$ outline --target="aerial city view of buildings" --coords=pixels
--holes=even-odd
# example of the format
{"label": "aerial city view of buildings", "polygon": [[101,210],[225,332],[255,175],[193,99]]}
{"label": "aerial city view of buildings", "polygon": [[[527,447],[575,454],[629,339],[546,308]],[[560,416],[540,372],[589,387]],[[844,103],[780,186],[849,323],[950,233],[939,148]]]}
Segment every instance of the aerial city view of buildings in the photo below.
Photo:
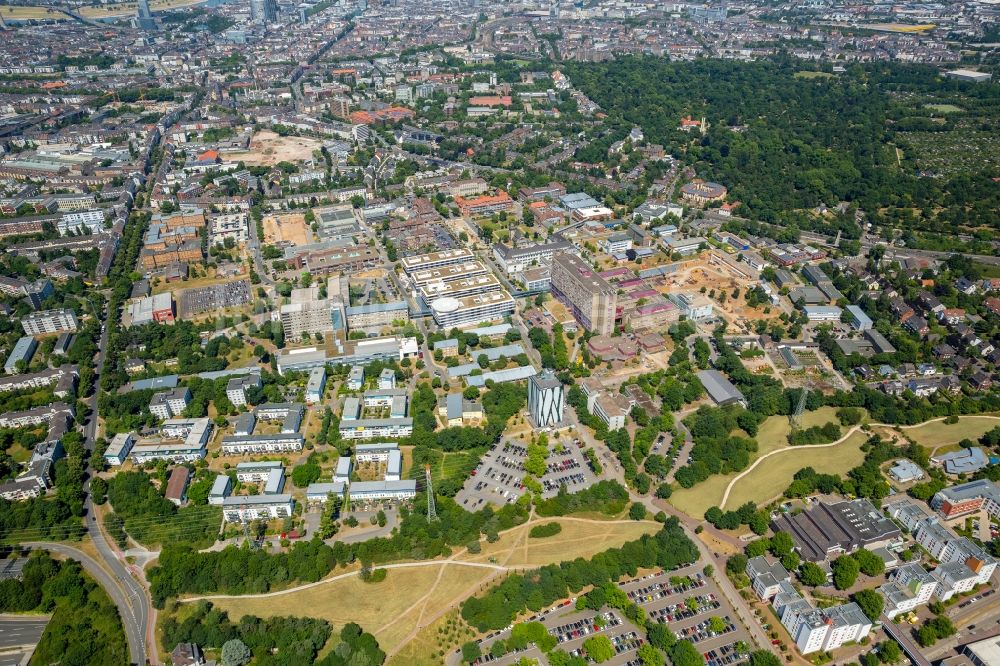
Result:
{"label": "aerial city view of buildings", "polygon": [[414,0],[114,0],[0,5],[0,354],[0,663],[240,665],[248,664],[581,666],[1000,665],[1000,598],[993,587],[1000,555],[1000,90],[1000,8],[993,2],[871,4],[726,2]]}

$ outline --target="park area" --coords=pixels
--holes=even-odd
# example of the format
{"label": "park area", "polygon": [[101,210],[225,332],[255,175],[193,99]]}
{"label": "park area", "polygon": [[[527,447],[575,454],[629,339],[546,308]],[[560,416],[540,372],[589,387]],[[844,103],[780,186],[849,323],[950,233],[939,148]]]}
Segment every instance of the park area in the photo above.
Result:
{"label": "park area", "polygon": [[[579,557],[589,558],[596,553],[656,532],[661,525],[653,521],[597,520],[562,517],[538,519],[503,532],[496,544],[482,543],[482,552],[477,554],[461,551],[449,561],[421,562],[408,566],[387,569],[385,580],[370,584],[352,573],[336,573],[327,580],[298,589],[261,596],[218,597],[210,599],[217,608],[227,611],[234,621],[244,615],[271,616],[305,616],[327,619],[336,629],[348,622],[356,622],[376,637],[381,647],[390,657],[401,653],[395,663],[418,664],[442,663],[433,654],[442,646],[436,630],[448,623],[463,600],[481,591],[497,576],[508,570],[526,569]],[[558,521],[562,529],[557,535],[545,538],[528,538],[531,526]]]}
{"label": "park area", "polygon": [[248,166],[273,166],[283,161],[292,162],[312,159],[314,151],[321,150],[322,142],[318,140],[304,137],[290,136],[282,136],[270,130],[263,130],[255,133],[252,138],[249,151],[226,154],[228,161],[237,162],[241,161]]}
{"label": "park area", "polygon": [[[733,509],[748,501],[762,503],[781,494],[791,482],[794,475],[801,467],[811,466],[819,473],[842,473],[857,465],[863,458],[860,448],[866,438],[862,433],[857,433],[839,444],[815,451],[798,447],[774,454],[735,483],[724,506],[722,502],[728,486],[740,473],[713,476],[689,489],[677,489],[671,497],[670,503],[688,515],[700,519],[708,508],[715,506],[725,509]],[[757,435],[758,451],[750,464],[769,454],[789,447],[788,438],[791,427],[787,416],[770,416],[760,427]],[[817,410],[805,412],[802,416],[802,427],[822,426],[830,422],[838,423],[835,407],[824,407]],[[740,430],[737,435],[746,436]]]}
{"label": "park area", "polygon": [[[911,427],[903,427],[899,429],[905,437],[926,448],[931,455],[938,453],[945,453],[946,449],[957,448],[957,444],[964,439],[977,440],[985,433],[1000,425],[1000,417],[989,415],[971,415],[959,417],[958,423],[948,424],[942,418]],[[893,427],[879,427],[875,430],[886,439],[899,435]]]}

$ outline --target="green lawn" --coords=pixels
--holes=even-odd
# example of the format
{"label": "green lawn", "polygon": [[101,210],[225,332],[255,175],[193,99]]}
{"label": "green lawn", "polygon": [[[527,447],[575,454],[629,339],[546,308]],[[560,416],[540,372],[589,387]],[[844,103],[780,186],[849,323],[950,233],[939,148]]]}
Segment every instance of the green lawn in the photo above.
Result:
{"label": "green lawn", "polygon": [[929,423],[913,428],[903,428],[902,431],[904,435],[922,446],[933,448],[956,443],[966,438],[976,440],[988,431],[1000,425],[1000,419],[981,416],[961,416],[958,423],[950,424],[940,421]]}
{"label": "green lawn", "polygon": [[[715,475],[703,482],[689,489],[676,489],[669,502],[675,507],[693,517],[701,518],[707,508],[719,505],[729,482],[739,474],[733,473],[726,475]],[[788,446],[788,436],[791,431],[790,423],[786,416],[775,415],[770,417],[761,425],[755,438],[758,443],[758,451],[751,463],[759,457]],[[802,427],[806,428],[837,421],[836,408],[824,407],[817,410],[805,412],[802,417]],[[818,462],[810,457],[787,475],[788,481],[776,489],[769,487],[761,489],[762,501],[781,493],[791,480],[791,476],[800,468],[812,464],[819,472],[828,471],[821,468],[825,462],[825,456]],[[793,451],[786,455],[774,456],[760,466],[760,470],[769,469],[777,459],[794,460],[803,456],[803,452]],[[738,505],[731,496],[727,505],[731,508]],[[757,476],[757,469],[754,473],[744,479],[749,480]],[[739,486],[743,486],[742,480]]]}
{"label": "green lawn", "polygon": [[749,500],[759,505],[782,493],[791,483],[796,472],[807,466],[812,466],[819,472],[833,474],[843,474],[860,464],[865,459],[861,447],[868,438],[864,432],[856,432],[852,436],[836,447],[809,452],[793,450],[774,455],[734,485],[724,509],[735,509]]}

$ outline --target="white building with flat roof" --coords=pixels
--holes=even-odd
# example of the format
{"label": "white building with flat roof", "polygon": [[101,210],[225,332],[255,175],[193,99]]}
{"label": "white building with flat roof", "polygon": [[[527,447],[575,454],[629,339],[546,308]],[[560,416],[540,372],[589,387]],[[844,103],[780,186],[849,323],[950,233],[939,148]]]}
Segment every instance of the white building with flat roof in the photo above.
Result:
{"label": "white building with flat roof", "polygon": [[276,494],[274,495],[237,496],[230,495],[222,500],[223,513],[227,522],[239,522],[251,520],[270,520],[291,517],[293,513],[294,503],[290,494]]}
{"label": "white building with flat roof", "polygon": [[114,436],[108,445],[104,454],[104,458],[107,464],[113,466],[118,466],[123,464],[128,457],[131,450],[135,442],[134,434],[130,433],[119,433]]}

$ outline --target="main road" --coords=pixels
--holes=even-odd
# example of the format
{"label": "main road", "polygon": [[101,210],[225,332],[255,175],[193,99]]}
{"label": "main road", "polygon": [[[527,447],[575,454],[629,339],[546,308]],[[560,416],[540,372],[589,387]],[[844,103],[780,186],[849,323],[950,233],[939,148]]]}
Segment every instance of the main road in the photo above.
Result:
{"label": "main road", "polygon": [[[102,586],[119,610],[129,647],[132,664],[146,664],[145,645],[146,621],[138,616],[134,609],[143,606],[129,595],[115,579],[96,560],[77,548],[57,542],[21,542],[21,546],[38,550],[46,550],[80,562],[84,569]],[[130,578],[126,572],[125,578]]]}
{"label": "main road", "polygon": [[[145,587],[132,575],[115,550],[111,547],[97,522],[88,479],[84,487],[86,494],[85,504],[86,514],[85,520],[88,534],[106,568],[97,567],[102,574],[93,574],[113,598],[117,595],[124,605],[116,599],[128,639],[132,660],[134,664],[145,664],[147,660],[147,646],[150,653],[150,661],[154,664],[158,663],[155,641],[151,639],[153,611]],[[103,375],[109,339],[109,331],[106,324],[102,324],[99,348],[95,361],[95,384],[93,394],[84,400],[91,411],[83,430],[87,452],[93,451],[97,433],[98,415],[98,396],[101,379]],[[72,551],[87,558],[92,565],[97,563],[76,549],[58,544],[52,544],[54,552]],[[89,572],[87,562],[70,553],[73,558],[82,561]],[[108,321],[104,312],[103,323]],[[108,575],[108,570],[113,574],[114,578]],[[65,549],[59,551],[55,546]]]}

